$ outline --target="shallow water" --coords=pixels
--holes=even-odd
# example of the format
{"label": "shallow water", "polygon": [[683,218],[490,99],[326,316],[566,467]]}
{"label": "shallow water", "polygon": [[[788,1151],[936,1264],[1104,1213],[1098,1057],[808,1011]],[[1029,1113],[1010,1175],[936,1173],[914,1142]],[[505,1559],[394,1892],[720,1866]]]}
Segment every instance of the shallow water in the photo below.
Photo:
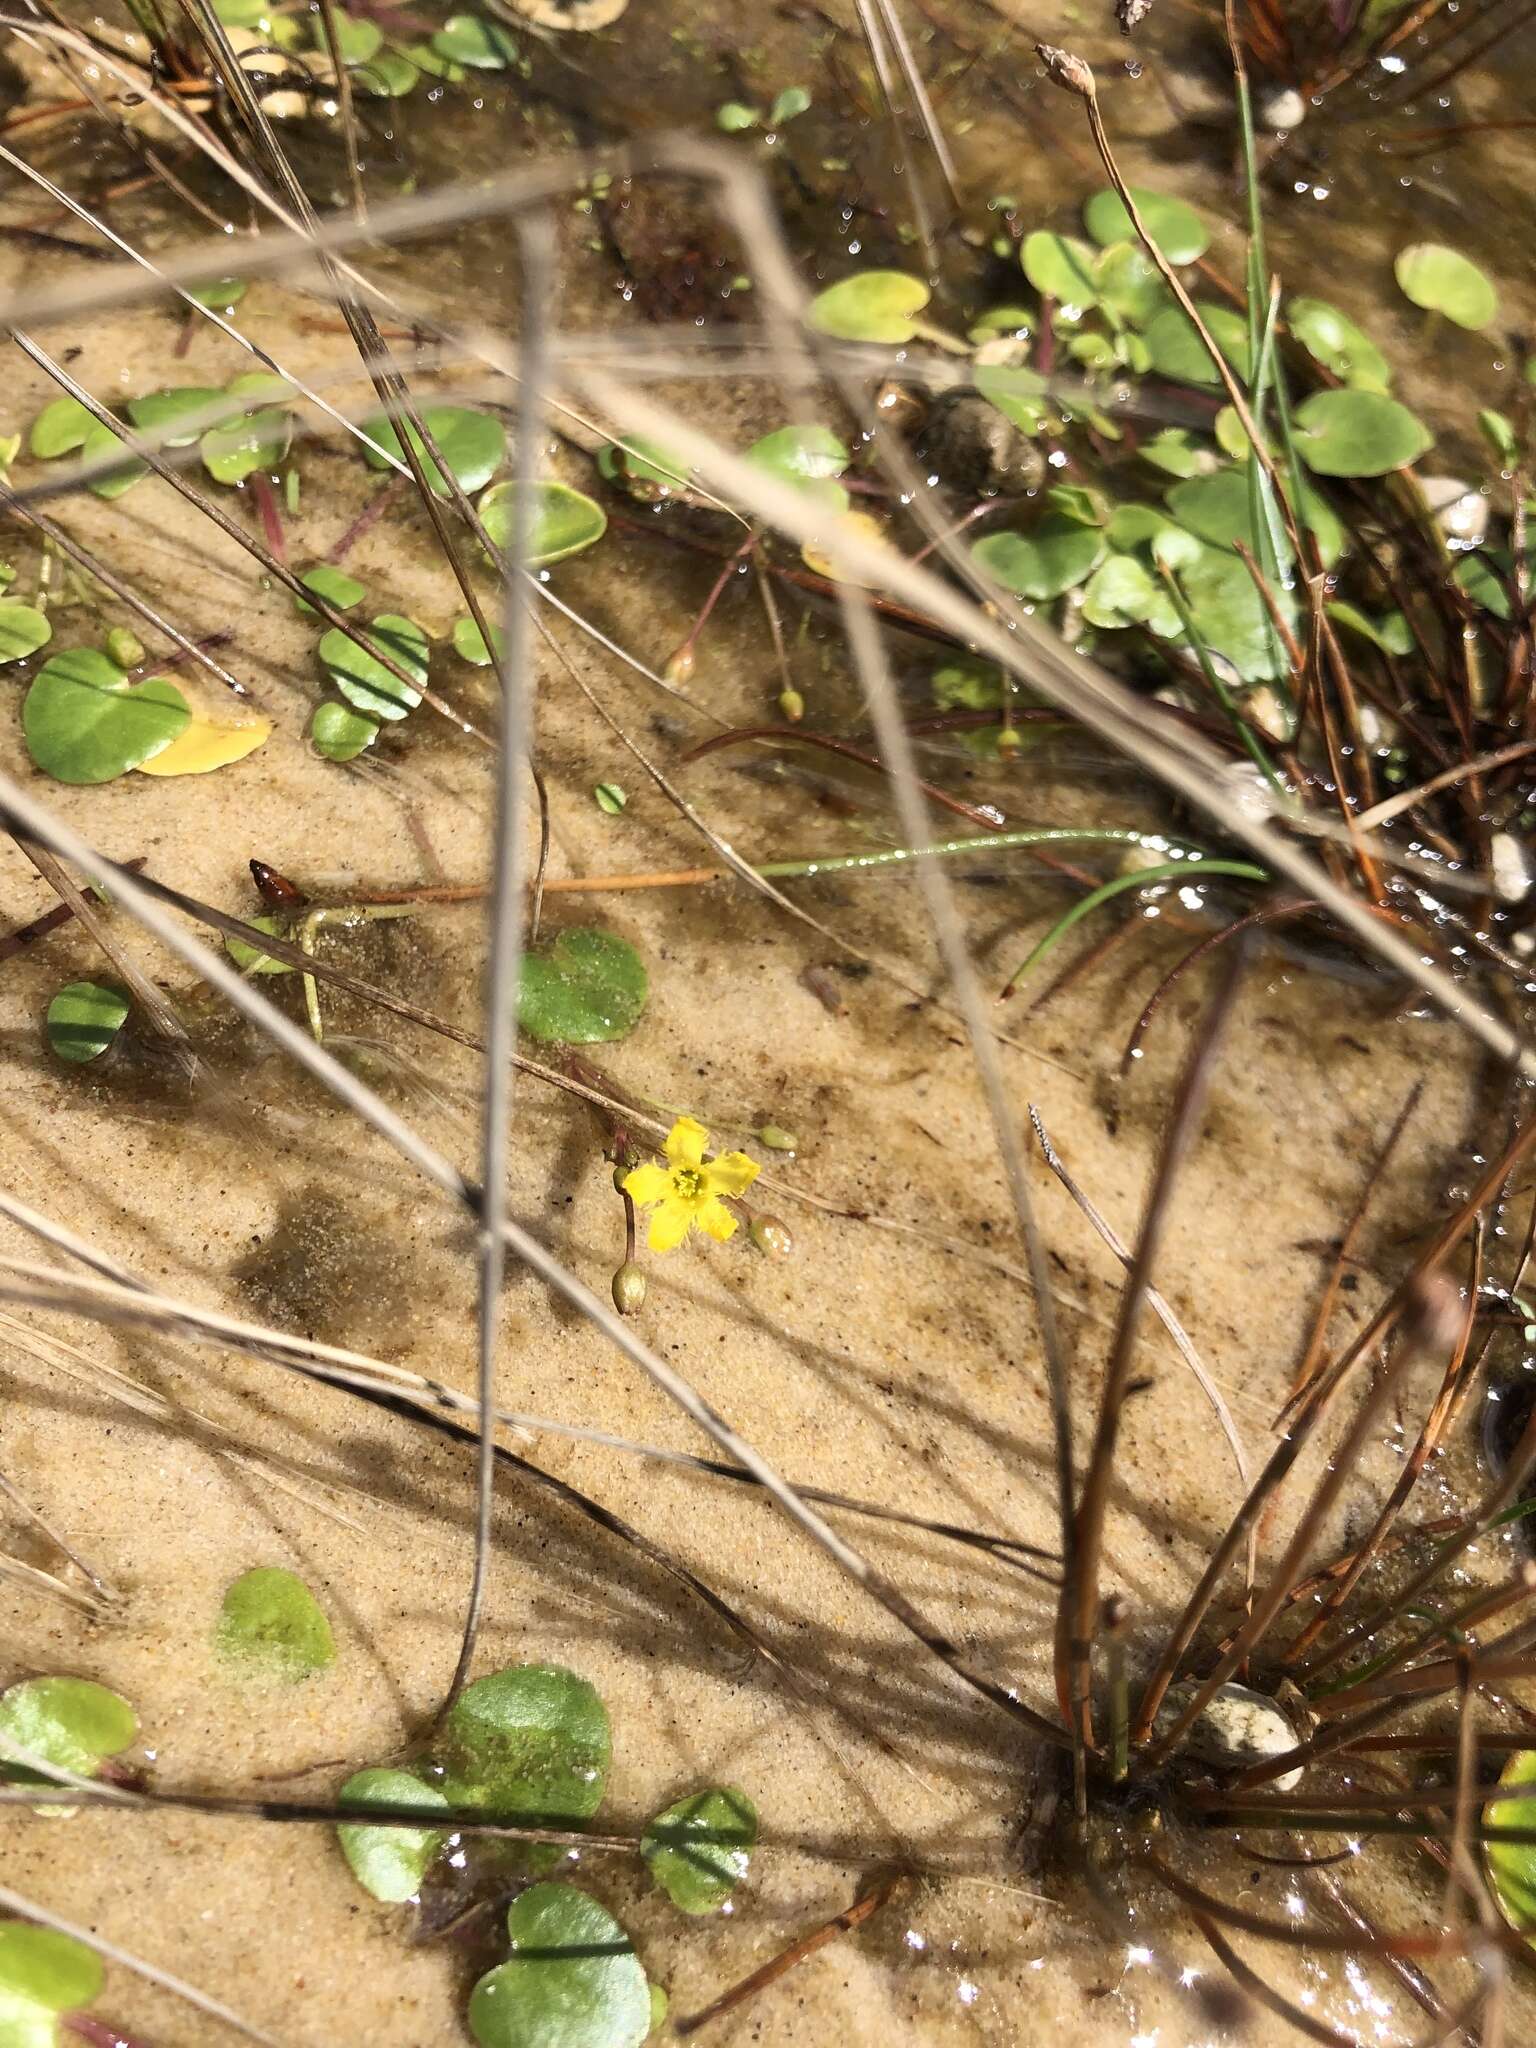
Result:
{"label": "shallow water", "polygon": [[[686,2015],[846,1904],[868,1871],[909,1859],[922,1873],[884,1910],[710,2032],[712,2039],[1164,2044],[1217,2037],[1187,1978],[1216,1974],[1196,1930],[1149,1892],[1129,1889],[1139,1940],[1109,1933],[1061,1853],[1055,1758],[954,1682],[876,1605],[756,1497],[700,1476],[547,1434],[518,1448],[667,1550],[741,1611],[789,1672],[787,1684],[670,1576],[531,1485],[503,1482],[479,1668],[564,1663],[596,1683],[616,1731],[604,1822],[619,1832],[695,1784],[734,1783],[758,1806],[765,1843],[725,1915],[685,1922],[623,1859],[583,1852],[578,1864]],[[963,1032],[913,993],[941,976],[914,884],[900,876],[794,884],[794,898],[903,981],[854,964],[737,884],[550,899],[550,928],[601,921],[640,948],[651,972],[643,1022],[624,1043],[593,1049],[620,1087],[736,1141],[766,1120],[797,1135],[792,1160],[760,1152],[795,1240],[788,1258],[756,1254],[741,1234],[650,1263],[641,1333],[790,1478],[1049,1547],[1057,1536],[1037,1323]],[[470,1457],[266,1363],[20,1308],[4,1326],[0,1466],[123,1594],[107,1620],[9,1586],[3,1676],[67,1670],[121,1690],[152,1756],[154,1782],[275,1797],[329,1797],[352,1770],[401,1752],[440,1702],[458,1648],[474,1518]],[[475,1370],[475,1254],[463,1215],[213,998],[136,937],[141,959],[176,994],[204,1070],[192,1085],[133,1038],[105,1062],[63,1070],[39,1020],[60,983],[100,966],[69,928],[0,965],[4,1183],[160,1290],[471,1388]],[[1156,1283],[1185,1323],[1258,1460],[1294,1370],[1335,1240],[1416,1080],[1424,1097],[1360,1244],[1334,1342],[1356,1329],[1491,1144],[1486,1064],[1455,1024],[1405,1012],[1400,989],[1296,947],[1261,952],[1247,977],[1159,1262]],[[406,738],[350,772],[315,758],[304,740],[316,691],[310,624],[248,557],[151,479],[117,504],[72,499],[60,516],[191,634],[226,632],[232,664],[277,724],[239,767],[196,781],[132,777],[95,790],[46,783],[26,761],[7,684],[7,764],[97,847],[247,917],[259,908],[246,869],[257,856],[317,896],[480,879],[494,791],[488,752],[422,706]],[[354,1886],[327,1829],[172,1813],[19,1814],[8,1823],[0,1882],[207,1990],[284,2042],[408,2048],[466,2039],[464,1995],[498,1951],[486,1923],[413,1943],[409,1917]],[[398,135],[375,142],[368,174],[379,197],[579,145],[707,121],[722,99],[811,84],[817,105],[775,145],[776,189],[807,276],[908,261],[884,130],[843,101],[860,93],[854,45],[817,11],[785,9],[740,35],[706,9],[636,4],[611,33],[534,49],[533,78],[388,110]],[[1381,313],[1392,253],[1408,232],[1464,241],[1496,269],[1513,325],[1531,268],[1508,232],[1519,138],[1384,169],[1380,143],[1424,108],[1311,115],[1272,172],[1272,256],[1372,323],[1453,448],[1499,345],[1465,335],[1423,351],[1409,310]],[[1181,52],[1191,11],[1155,17],[1138,78],[1069,9],[1036,9],[995,53],[1003,10],[966,17],[957,34],[988,53],[942,99],[966,186],[1063,226],[1098,182],[1074,109],[1038,82],[1027,45],[1070,38],[1099,62],[1128,169],[1176,180],[1236,223],[1231,130],[1196,135],[1168,120],[1161,44]],[[1162,974],[1206,927],[1164,899],[1104,972],[1022,1017],[1003,1050],[1009,1096],[1036,1105],[1072,1171],[1127,1240],[1205,987],[1188,980],[1126,1077],[1118,1070],[1131,1020]],[[716,831],[753,859],[890,844],[901,832],[878,787],[795,749],[679,761],[709,722],[552,620],[574,670]],[[1176,1613],[1241,1493],[1217,1420],[1159,1330],[1126,1405],[1105,1580],[1127,1597],[1134,1657]],[[712,857],[548,653],[540,654],[537,755],[550,795],[554,876],[689,868]],[[719,297],[750,253],[638,182],[591,211],[562,205],[559,326],[634,334],[635,268],[661,268],[669,329]],[[509,1273],[500,1324],[501,1397],[510,1407],[689,1451],[708,1447],[657,1390],[526,1273]],[[838,1526],[987,1673],[1043,1708],[1050,1698],[1051,1590],[979,1552],[845,1517]],[[603,1129],[579,1102],[519,1080],[509,1204],[600,1295],[623,1252]],[[472,1176],[477,1164],[478,1061],[464,1048],[361,1001],[323,993],[327,1026],[388,1100]],[[924,749],[924,771],[1016,823],[1166,824],[1168,806],[1129,771],[1075,740],[1006,769]],[[717,562],[620,530],[551,587],[647,664],[681,641]],[[340,1654],[331,1671],[291,1689],[232,1684],[211,1651],[224,1586],[255,1564],[299,1571],[326,1607]],[[330,959],[459,1027],[481,1022],[482,908],[423,906],[414,917],[321,940]],[[1039,1161],[1032,1161],[1084,1445],[1118,1298],[1118,1267]],[[136,310],[41,337],[105,397],[169,379],[217,384],[244,365],[235,345],[200,326],[174,362],[180,320]],[[491,324],[511,297],[506,231],[483,223],[366,266],[422,310],[463,307]],[[1046,871],[1016,857],[956,870],[966,937],[991,987],[1064,902]],[[1334,1955],[1244,1948],[1293,1998],[1376,2041],[1413,2039],[1425,2025],[1400,1986]],[[753,592],[730,591],[686,689],[732,726],[774,719],[782,682]],[[347,557],[391,608],[444,632],[462,607],[418,511],[377,524]],[[325,302],[257,283],[238,323],[289,366],[365,396]],[[324,552],[379,487],[318,421],[291,543],[296,561]],[[825,612],[787,614],[808,725],[858,731],[856,687]],[[738,446],[784,417],[764,381],[670,374],[661,393]],[[1168,1844],[1182,1868],[1233,1904],[1287,1913],[1296,1879],[1212,1838]],[[100,2007],[160,2048],[211,2040],[215,2024],[114,1966]],[[1438,1913],[1440,1874],[1389,1849],[1347,1878],[1386,1924]],[[1406,1445],[1386,1429],[1350,1475],[1316,1551],[1330,1557],[1368,1525]],[[1523,50],[1457,82],[1456,104],[1511,118]],[[0,913],[23,924],[51,901],[24,859],[0,854]],[[985,253],[947,237],[955,311],[998,295]],[[317,204],[344,203],[341,160],[328,133],[298,149]],[[1425,1483],[1424,1521],[1467,1498],[1475,1460],[1462,1446]],[[4,423],[21,427],[51,393],[41,372],[16,359]],[[98,1379],[103,1366],[179,1405],[161,1421],[133,1413]],[[488,671],[451,668],[456,708],[491,723]],[[59,251],[8,257],[8,284],[79,273]],[[931,649],[894,647],[904,691],[923,703]],[[46,1568],[59,1556],[19,1519],[4,1550]],[[590,482],[581,455],[551,438],[551,472]],[[34,159],[63,179],[73,149],[56,133]],[[1408,1429],[1424,1407],[1429,1368],[1404,1389]],[[591,799],[621,781],[628,807],[610,818]],[[1264,1541],[1273,1563],[1300,1490]],[[1211,251],[1236,276],[1234,224]]]}

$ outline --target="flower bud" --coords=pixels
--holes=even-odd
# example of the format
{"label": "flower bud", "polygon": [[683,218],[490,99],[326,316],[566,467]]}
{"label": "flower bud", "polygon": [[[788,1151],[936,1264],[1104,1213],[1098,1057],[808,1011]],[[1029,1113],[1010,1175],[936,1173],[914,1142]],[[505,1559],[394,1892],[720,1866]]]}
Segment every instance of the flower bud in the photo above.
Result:
{"label": "flower bud", "polygon": [[647,1274],[636,1261],[628,1261],[615,1272],[612,1282],[612,1294],[615,1306],[621,1315],[630,1316],[638,1314],[644,1306],[648,1289]]}
{"label": "flower bud", "polygon": [[758,1250],[766,1255],[785,1256],[793,1250],[793,1237],[786,1225],[776,1217],[759,1214],[750,1221],[748,1233],[751,1241]]}
{"label": "flower bud", "polygon": [[790,687],[782,691],[778,700],[781,713],[788,723],[798,723],[803,719],[805,708],[804,698],[800,690]]}
{"label": "flower bud", "polygon": [[1036,53],[1053,83],[1089,101],[1097,94],[1092,70],[1083,60],[1069,52],[1044,43],[1036,43]]}

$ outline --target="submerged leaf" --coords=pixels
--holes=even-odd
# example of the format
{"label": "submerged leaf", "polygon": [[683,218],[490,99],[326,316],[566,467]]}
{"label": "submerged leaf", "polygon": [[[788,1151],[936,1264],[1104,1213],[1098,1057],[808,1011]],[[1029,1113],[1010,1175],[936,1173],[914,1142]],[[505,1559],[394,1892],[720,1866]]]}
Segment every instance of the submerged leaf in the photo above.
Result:
{"label": "submerged leaf", "polygon": [[[527,567],[535,568],[561,561],[592,546],[606,532],[607,518],[601,507],[584,493],[559,481],[541,480],[533,484],[533,503],[528,529]],[[513,543],[517,484],[508,481],[488,488],[479,501],[478,510],[487,534],[498,548],[510,549]]]}
{"label": "submerged leaf", "polygon": [[326,758],[339,762],[350,761],[374,743],[380,730],[377,721],[349,705],[325,702],[317,706],[311,721],[310,737],[317,752]]}
{"label": "submerged leaf", "polygon": [[601,1802],[611,1751],[610,1721],[600,1696],[587,1680],[559,1666],[524,1664],[494,1673],[469,1685],[444,1718],[433,1753],[440,1788],[452,1806],[486,1808],[560,1823],[589,1819]]}
{"label": "submerged leaf", "polygon": [[519,995],[519,1023],[524,1032],[543,1043],[583,1044],[612,1041],[627,1036],[638,1022],[648,995],[647,974],[641,957],[629,941],[599,927],[583,927],[562,932],[546,947],[524,957]]}
{"label": "submerged leaf", "polygon": [[[466,493],[476,491],[488,482],[505,455],[506,437],[502,422],[492,414],[447,404],[419,407],[423,424],[437,446],[448,472]],[[365,430],[376,446],[363,449],[367,463],[376,470],[391,467],[388,458],[404,459],[401,442],[394,424],[387,416],[376,416],[365,423]],[[413,426],[407,422],[408,437],[436,497],[450,497],[450,487]]]}
{"label": "submerged leaf", "polygon": [[887,270],[859,272],[823,290],[812,300],[807,317],[810,325],[821,333],[839,339],[900,345],[913,339],[917,320],[932,296],[926,284],[903,273]]}
{"label": "submerged leaf", "polygon": [[548,1882],[534,1885],[517,1897],[507,1913],[510,1959],[480,1978],[470,1997],[469,2028],[481,2048],[638,2048],[651,2030],[652,2004],[645,1974],[622,1927],[597,1901],[572,1885]]}
{"label": "submerged leaf", "polygon": [[[405,1903],[417,1897],[426,1872],[445,1841],[445,1831],[428,1827],[338,1824],[337,1840],[356,1880],[374,1897],[386,1903]],[[439,1791],[403,1769],[368,1768],[355,1773],[340,1790],[337,1803],[345,1807],[420,1807],[426,1811],[445,1810],[448,1803]]]}
{"label": "submerged leaf", "polygon": [[[1131,186],[1131,194],[1148,235],[1169,263],[1180,266],[1197,260],[1210,246],[1210,233],[1200,215],[1183,200],[1142,187]],[[1102,246],[1139,240],[1128,211],[1116,190],[1108,187],[1092,196],[1083,207],[1084,221],[1089,233]]]}
{"label": "submerged leaf", "polygon": [[[1484,1850],[1491,1889],[1504,1916],[1518,1932],[1536,1940],[1536,1844],[1490,1840]],[[1485,1809],[1485,1824],[1491,1828],[1530,1830],[1536,1827],[1536,1790],[1493,1803]],[[1514,1752],[1500,1775],[1499,1784],[1516,1792],[1536,1784],[1536,1749]]]}
{"label": "submerged leaf", "polygon": [[172,777],[210,773],[240,761],[260,747],[272,733],[272,721],[254,714],[232,721],[210,718],[195,709],[187,727],[166,749],[138,765],[137,772],[154,777]]}
{"label": "submerged leaf", "polygon": [[381,661],[350,634],[334,627],[323,636],[318,647],[319,658],[338,689],[356,709],[376,719],[399,720],[419,703],[428,678],[429,651],[426,635],[418,625],[402,615],[382,614],[371,620],[368,630],[371,639],[413,680],[408,684],[385,667]]}
{"label": "submerged leaf", "polygon": [[0,604],[0,666],[23,659],[39,650],[52,637],[52,625],[46,614],[16,600],[2,600]]}
{"label": "submerged leaf", "polygon": [[1007,531],[989,535],[975,544],[971,552],[978,563],[1005,588],[1026,599],[1042,603],[1059,596],[1086,580],[1104,553],[1103,530],[1057,513],[1049,514],[1028,534]]}
{"label": "submerged leaf", "polygon": [[1090,245],[1075,237],[1038,230],[1026,237],[1020,252],[1021,265],[1028,280],[1043,297],[1049,297],[1062,307],[1086,310],[1098,303],[1097,257]]}
{"label": "submerged leaf", "polygon": [[0,2039],[6,2048],[53,2048],[58,2039],[57,2016],[89,2005],[99,1996],[104,1982],[104,1967],[94,1951],[74,1938],[30,1922],[0,1921]]}
{"label": "submerged leaf", "polygon": [[[1221,376],[1195,325],[1178,305],[1171,305],[1159,312],[1148,325],[1144,337],[1150,354],[1152,369],[1161,376],[1199,386],[1218,386]],[[1228,307],[1200,302],[1196,307],[1215,345],[1242,382],[1250,376],[1250,354],[1246,323]]]}
{"label": "submerged leaf", "polygon": [[111,471],[96,478],[88,485],[93,494],[105,500],[115,500],[150,473],[150,466],[140,458],[132,456],[124,446],[120,435],[104,422],[95,421],[87,434],[80,450],[82,462],[96,464],[111,460],[116,464]]}
{"label": "submerged leaf", "polygon": [[84,1063],[99,1057],[113,1042],[130,1012],[129,1000],[117,989],[88,980],[73,982],[60,989],[48,1006],[46,1028],[50,1047],[58,1058],[74,1063]]}
{"label": "submerged leaf", "polygon": [[[274,471],[285,458],[291,441],[292,418],[286,407],[276,406],[249,411],[204,433],[198,445],[204,466],[213,480],[228,485],[237,485],[257,471]],[[233,394],[238,380],[228,388]]]}
{"label": "submerged leaf", "polygon": [[655,1816],[642,1835],[641,1853],[655,1881],[680,1911],[695,1916],[713,1912],[727,1899],[746,1872],[757,1837],[757,1811],[745,1793],[734,1787],[711,1787],[677,1801]]}
{"label": "submerged leaf", "polygon": [[[225,946],[235,964],[243,973],[281,975],[296,971],[289,963],[259,951],[244,940],[227,934],[224,939]],[[280,937],[287,937],[286,921],[272,914],[265,913],[245,920],[255,929]],[[344,708],[320,706],[321,711],[328,708]]]}
{"label": "submerged leaf", "polygon": [[28,443],[30,453],[35,457],[51,459],[81,448],[91,430],[99,424],[93,414],[73,396],[65,395],[45,406],[32,425]]}
{"label": "submerged leaf", "polygon": [[[128,1748],[138,1736],[138,1718],[127,1700],[104,1686],[82,1679],[51,1676],[28,1679],[10,1687],[0,1698],[0,1756],[6,1755],[5,1743],[15,1744],[36,1758],[81,1777],[94,1777],[102,1762]],[[5,1775],[40,1782],[40,1775],[20,1764],[5,1763]]]}
{"label": "submerged leaf", "polygon": [[470,14],[454,14],[442,29],[430,37],[431,49],[448,62],[472,69],[500,70],[517,61],[518,48],[511,36],[496,22]]}
{"label": "submerged leaf", "polygon": [[1372,391],[1343,389],[1316,392],[1299,407],[1295,416],[1295,444],[1301,459],[1317,474],[1342,477],[1375,477],[1414,462],[1433,444],[1433,437],[1415,416],[1396,400]]}
{"label": "submerged leaf", "polygon": [[196,427],[183,431],[170,431],[176,421],[188,415],[195,415],[218,403],[226,395],[212,387],[169,387],[129,400],[126,408],[131,422],[147,437],[163,437],[162,445],[167,448],[190,446],[204,429]]}
{"label": "submerged leaf", "polygon": [[329,1623],[310,1590],[297,1575],[283,1568],[258,1567],[241,1574],[225,1591],[216,1628],[215,1645],[222,1658],[287,1682],[296,1682],[331,1665],[336,1651]]}
{"label": "submerged leaf", "polygon": [[[383,40],[382,32],[372,20],[354,17],[339,7],[332,10],[337,49],[343,64],[349,67],[367,62],[380,50]],[[330,46],[323,14],[317,13],[311,19],[311,34],[316,50],[329,54]]]}
{"label": "submerged leaf", "polygon": [[[311,589],[335,610],[345,612],[360,602],[365,594],[365,586],[336,566],[321,562],[303,573],[299,580],[307,588]],[[315,615],[315,607],[296,597],[295,607],[302,614]]]}
{"label": "submerged leaf", "polygon": [[96,784],[112,780],[164,750],[187,728],[191,714],[183,696],[167,679],[154,676],[134,685],[105,655],[94,649],[76,648],[49,658],[32,682],[23,707],[23,730],[34,764],[59,781],[74,784]]}
{"label": "submerged leaf", "polygon": [[976,365],[972,373],[975,389],[1025,435],[1035,435],[1047,429],[1057,417],[1057,408],[1048,398],[1047,380],[1041,373],[1025,365],[998,363]]}
{"label": "submerged leaf", "polygon": [[1401,290],[1412,303],[1428,311],[1440,313],[1459,326],[1473,331],[1487,327],[1498,315],[1498,299],[1494,287],[1481,270],[1457,250],[1427,241],[1404,248],[1394,261],[1394,273]]}
{"label": "submerged leaf", "polygon": [[1386,392],[1390,382],[1390,367],[1383,355],[1355,323],[1330,303],[1318,299],[1302,297],[1290,301],[1286,316],[1292,333],[1318,362],[1351,387]]}

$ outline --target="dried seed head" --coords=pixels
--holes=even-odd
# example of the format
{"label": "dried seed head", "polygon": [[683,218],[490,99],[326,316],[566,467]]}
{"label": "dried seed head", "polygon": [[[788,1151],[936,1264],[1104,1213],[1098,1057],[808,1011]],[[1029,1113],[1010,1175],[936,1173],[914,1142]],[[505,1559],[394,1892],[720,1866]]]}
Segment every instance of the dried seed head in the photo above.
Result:
{"label": "dried seed head", "polygon": [[615,1306],[621,1315],[632,1316],[639,1313],[645,1304],[648,1287],[647,1275],[641,1266],[633,1261],[628,1261],[615,1272],[612,1282],[612,1294]]}
{"label": "dried seed head", "polygon": [[1035,47],[1038,56],[1052,82],[1086,100],[1093,100],[1097,95],[1092,69],[1084,61],[1068,51],[1043,43],[1037,43]]}

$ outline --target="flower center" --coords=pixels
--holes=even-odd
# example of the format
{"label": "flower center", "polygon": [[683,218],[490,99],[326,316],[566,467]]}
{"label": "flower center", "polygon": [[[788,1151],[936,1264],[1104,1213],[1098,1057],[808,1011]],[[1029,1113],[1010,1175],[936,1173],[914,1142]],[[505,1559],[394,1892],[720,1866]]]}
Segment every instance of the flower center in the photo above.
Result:
{"label": "flower center", "polygon": [[673,1169],[672,1177],[674,1192],[677,1197],[687,1201],[697,1200],[703,1194],[703,1175],[699,1169],[689,1166],[680,1166]]}

